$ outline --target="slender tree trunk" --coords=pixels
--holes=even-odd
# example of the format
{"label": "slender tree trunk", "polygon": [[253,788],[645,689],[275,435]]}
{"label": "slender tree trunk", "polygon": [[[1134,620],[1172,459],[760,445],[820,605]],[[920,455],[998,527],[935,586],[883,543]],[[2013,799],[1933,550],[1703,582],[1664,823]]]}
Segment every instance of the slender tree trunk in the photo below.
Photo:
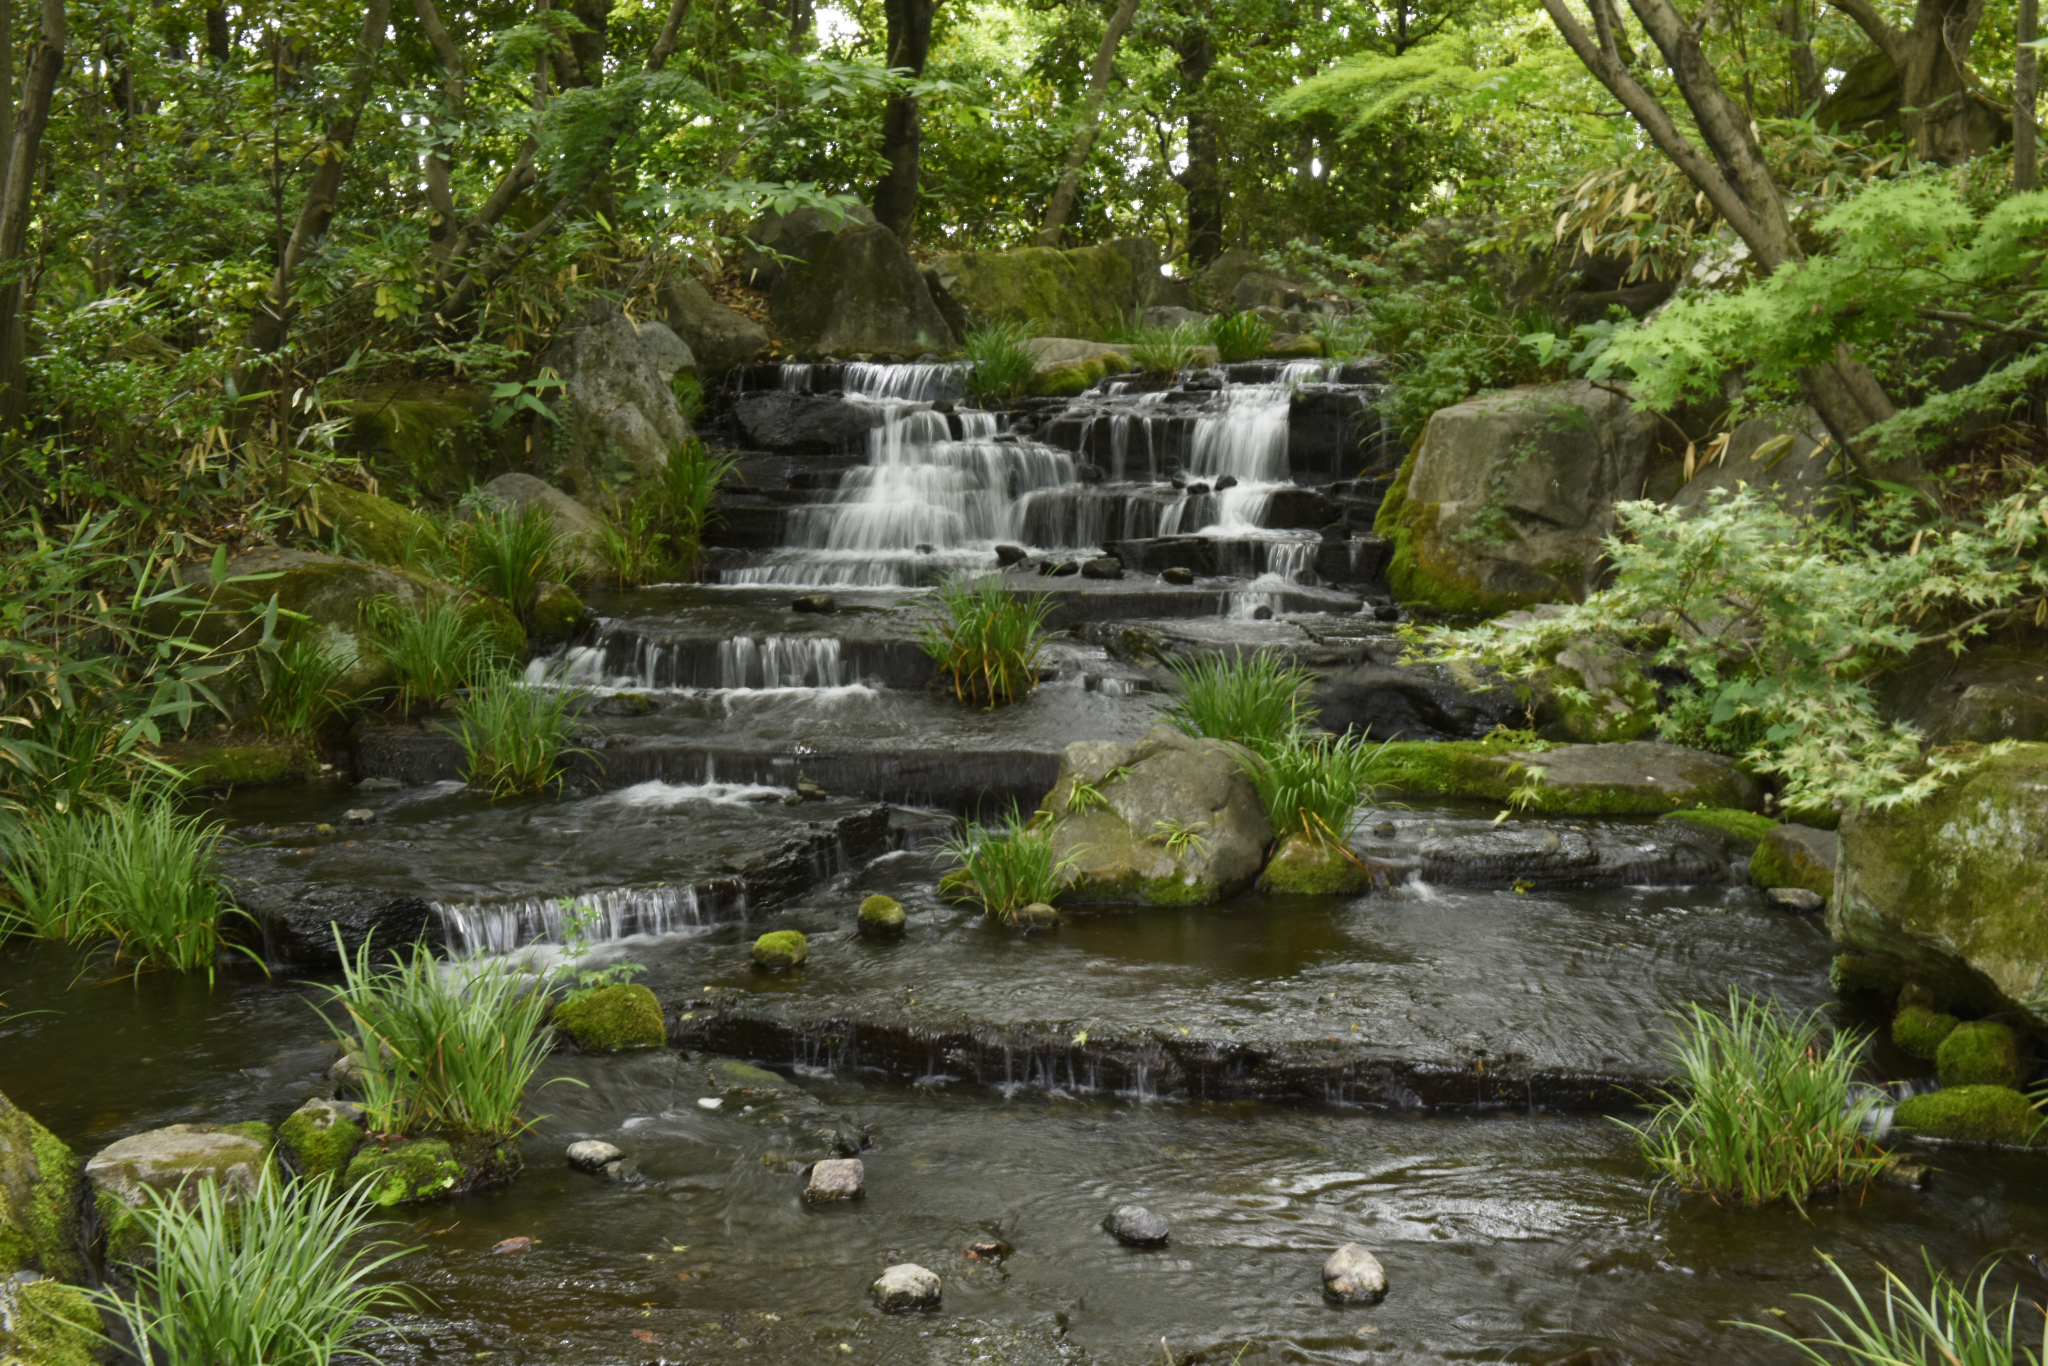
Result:
{"label": "slender tree trunk", "polygon": [[64,0],[42,0],[40,32],[29,53],[22,83],[22,95],[7,156],[4,187],[0,187],[0,430],[12,428],[24,412],[26,396],[26,246],[41,143],[46,129],[57,82],[64,65],[68,34]]}
{"label": "slender tree trunk", "polygon": [[2038,53],[2030,44],[2039,38],[2038,0],[2019,0],[2017,17],[2013,117],[2013,181],[2016,192],[2038,189],[2038,143],[2035,111],[2038,88]]}
{"label": "slender tree trunk", "polygon": [[1140,0],[1122,0],[1109,21],[1095,57],[1081,113],[1081,124],[1068,151],[1063,173],[1050,200],[1038,242],[1040,246],[1057,247],[1076,196],[1080,174],[1096,142],[1116,52],[1122,38],[1134,21]]}
{"label": "slender tree trunk", "polygon": [[[922,114],[916,97],[907,93],[890,96],[883,115],[883,155],[888,169],[873,191],[873,209],[878,221],[909,246],[917,204]],[[932,24],[938,0],[885,0],[887,27],[887,66],[921,76],[927,60]]]}
{"label": "slender tree trunk", "polygon": [[226,9],[222,7],[209,7],[205,10],[206,50],[209,59],[217,65],[227,65],[232,53],[232,38]]}
{"label": "slender tree trunk", "polygon": [[1794,107],[1786,112],[1790,116],[1803,115],[1825,97],[1826,91],[1820,68],[1812,47],[1810,30],[1802,6],[1803,0],[1788,0],[1780,16],[1780,29],[1789,44],[1789,61]]}
{"label": "slender tree trunk", "polygon": [[1213,39],[1203,15],[1186,23],[1174,44],[1179,60],[1180,95],[1186,107],[1187,166],[1179,178],[1187,201],[1188,255],[1191,266],[1198,268],[1210,264],[1223,250],[1224,206],[1219,164],[1219,136],[1213,115],[1206,109],[1206,79],[1216,62]]}

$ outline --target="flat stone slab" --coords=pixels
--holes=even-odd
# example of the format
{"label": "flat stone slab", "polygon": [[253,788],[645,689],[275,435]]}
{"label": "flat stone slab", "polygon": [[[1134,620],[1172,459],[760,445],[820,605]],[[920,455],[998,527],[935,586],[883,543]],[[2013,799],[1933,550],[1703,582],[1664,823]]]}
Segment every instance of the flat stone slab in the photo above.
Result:
{"label": "flat stone slab", "polygon": [[813,1202],[826,1202],[860,1197],[864,1192],[864,1163],[856,1158],[822,1160],[813,1165],[806,1190],[806,1198]]}
{"label": "flat stone slab", "polygon": [[1541,752],[1513,752],[1504,757],[1508,763],[1518,764],[1532,778],[1540,771],[1542,785],[1562,789],[1595,790],[1620,794],[1669,796],[1671,806],[1694,805],[1755,809],[1762,794],[1756,779],[1736,769],[1731,758],[1660,742],[1633,741],[1621,743],[1558,746]]}
{"label": "flat stone slab", "polygon": [[214,1180],[229,1189],[230,1199],[254,1193],[269,1159],[269,1143],[242,1131],[180,1123],[134,1135],[106,1147],[87,1161],[84,1172],[95,1190],[138,1208],[146,1201],[145,1186],[166,1195],[199,1180]]}

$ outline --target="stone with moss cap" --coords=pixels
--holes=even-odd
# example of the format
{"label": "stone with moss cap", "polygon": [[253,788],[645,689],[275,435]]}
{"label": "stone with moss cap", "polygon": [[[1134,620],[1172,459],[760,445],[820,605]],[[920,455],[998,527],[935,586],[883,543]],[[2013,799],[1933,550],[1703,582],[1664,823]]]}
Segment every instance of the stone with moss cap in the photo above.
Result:
{"label": "stone with moss cap", "polygon": [[0,1093],[0,1282],[21,1271],[67,1280],[82,1280],[86,1271],[78,1252],[80,1167],[71,1150],[32,1117]]}
{"label": "stone with moss cap", "polygon": [[1412,794],[1477,798],[1507,803],[1518,793],[1526,800],[1523,809],[1534,813],[1584,815],[1652,815],[1684,808],[1754,809],[1762,797],[1758,783],[1723,756],[1647,740],[1613,744],[1542,746],[1526,736],[1497,736],[1478,741],[1394,742],[1385,746],[1375,778],[1384,789]]}
{"label": "stone with moss cap", "polygon": [[147,1202],[146,1189],[165,1195],[194,1191],[199,1182],[212,1181],[222,1187],[230,1206],[253,1194],[269,1165],[273,1136],[270,1126],[257,1122],[216,1126],[180,1124],[136,1134],[108,1146],[88,1160],[84,1170],[106,1239],[107,1257],[121,1262],[146,1256],[147,1234],[135,1212]]}
{"label": "stone with moss cap", "polygon": [[531,647],[537,651],[561,644],[567,640],[582,620],[587,609],[583,601],[571,588],[560,584],[549,583],[541,585],[530,614],[528,630]]}
{"label": "stone with moss cap", "polygon": [[285,1119],[279,1128],[279,1142],[291,1155],[302,1175],[309,1178],[331,1177],[344,1172],[365,1134],[362,1108],[352,1104],[316,1097],[308,1101]]}
{"label": "stone with moss cap", "polygon": [[1042,247],[941,254],[931,259],[929,275],[942,293],[959,306],[971,328],[998,322],[1028,322],[1036,331],[1062,337],[1103,340],[1150,305],[1159,277],[1156,245],[1145,239],[1126,238],[1065,251]]}
{"label": "stone with moss cap", "polygon": [[319,759],[311,746],[304,739],[253,736],[240,739],[169,741],[152,749],[153,755],[181,771],[180,785],[190,792],[303,780],[319,771]]}
{"label": "stone with moss cap", "polygon": [[462,1182],[466,1171],[448,1142],[438,1139],[414,1139],[365,1146],[356,1153],[347,1170],[346,1183],[352,1187],[368,1181],[364,1197],[381,1207],[437,1198],[450,1193]]}
{"label": "stone with moss cap", "polygon": [[905,931],[906,919],[903,906],[896,899],[880,894],[866,896],[860,904],[858,915],[858,928],[863,935],[880,939],[891,939],[901,937]]}
{"label": "stone with moss cap", "polygon": [[781,930],[765,933],[757,938],[750,951],[750,957],[756,966],[766,970],[775,971],[791,969],[802,964],[807,959],[808,945],[806,937],[800,932],[793,930]]}
{"label": "stone with moss cap", "polygon": [[1356,896],[1371,888],[1371,874],[1358,860],[1339,847],[1296,832],[1283,840],[1261,874],[1258,886],[1264,891],[1287,894]]}
{"label": "stone with moss cap", "polygon": [[1895,1128],[1957,1141],[2025,1147],[2034,1143],[2043,1118],[2024,1094],[2007,1087],[1990,1085],[1950,1087],[1910,1097],[1900,1103],[1894,1115]]}
{"label": "stone with moss cap", "polygon": [[1825,900],[1833,896],[1835,868],[1840,846],[1837,833],[1798,823],[1787,823],[1774,828],[1760,844],[1750,860],[1751,881],[1764,888],[1792,887],[1814,892]]}
{"label": "stone with moss cap", "polygon": [[2017,1087],[2021,1079],[2021,1062],[2018,1037],[2011,1027],[1992,1021],[1974,1021],[1957,1025],[1940,1044],[1935,1054],[1939,1078],[1944,1088],[1983,1085]]}
{"label": "stone with moss cap", "polygon": [[314,517],[338,530],[353,553],[362,560],[394,566],[407,564],[414,555],[439,543],[433,524],[414,510],[382,496],[324,480],[308,490],[307,504]]}
{"label": "stone with moss cap", "polygon": [[100,1336],[103,1324],[97,1309],[83,1290],[55,1279],[16,1280],[0,1275],[0,1366],[91,1366],[114,1359],[113,1347]]}
{"label": "stone with moss cap", "polygon": [[660,1005],[652,990],[641,983],[619,982],[572,994],[554,1009],[552,1020],[582,1048],[594,1050],[613,1050],[662,1046],[667,1040],[666,1026]]}
{"label": "stone with moss cap", "polygon": [[1697,808],[1673,812],[1660,817],[1660,823],[1682,823],[1702,826],[1716,831],[1727,837],[1731,845],[1746,854],[1753,853],[1754,849],[1777,823],[1772,818],[1750,811],[1726,808]]}
{"label": "stone with moss cap", "polygon": [[1892,1022],[1891,1035],[1894,1044],[1913,1056],[1931,1060],[1937,1057],[1940,1046],[1958,1026],[1957,1018],[1922,1005],[1908,1005],[1900,1010]]}

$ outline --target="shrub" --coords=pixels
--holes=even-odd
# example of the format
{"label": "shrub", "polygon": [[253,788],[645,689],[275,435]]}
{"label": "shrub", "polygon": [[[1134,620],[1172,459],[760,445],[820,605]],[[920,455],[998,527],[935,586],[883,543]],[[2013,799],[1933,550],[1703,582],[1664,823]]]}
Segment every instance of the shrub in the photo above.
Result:
{"label": "shrub", "polygon": [[387,601],[372,605],[368,613],[368,633],[374,647],[391,666],[398,677],[397,703],[404,712],[437,704],[501,664],[501,649],[489,623],[468,612],[451,597],[437,596],[409,609]]}
{"label": "shrub", "polygon": [[1872,1175],[1884,1156],[1861,1132],[1875,1098],[1850,1095],[1851,1077],[1869,1040],[1843,1032],[1822,1043],[1816,1012],[1785,1018],[1772,1002],[1731,989],[1725,1016],[1694,1003],[1673,1015],[1679,1034],[1666,1053],[1679,1070],[1680,1087],[1638,1132],[1643,1154],[1679,1189],[1746,1206],[1762,1206],[1784,1198],[1802,1210],[1808,1197]]}
{"label": "shrub", "polygon": [[582,690],[529,686],[511,669],[502,669],[476,681],[458,711],[458,737],[465,755],[464,780],[474,787],[488,790],[494,798],[559,789],[566,773],[565,757],[585,751],[568,746],[569,733],[576,718],[576,708],[586,695]]}
{"label": "shrub", "polygon": [[958,700],[986,700],[989,706],[1016,701],[1036,688],[1045,635],[1043,623],[1051,604],[1045,595],[1016,596],[1008,592],[997,579],[953,577],[936,590],[947,619],[924,624],[919,631],[920,646],[951,679]]}
{"label": "shrub", "polygon": [[1208,341],[1216,347],[1221,361],[1234,362],[1254,360],[1263,356],[1273,336],[1273,328],[1266,320],[1251,312],[1241,312],[1230,315],[1219,315],[1209,320],[1207,327]]}
{"label": "shrub", "polygon": [[518,1115],[528,1086],[546,1054],[552,1037],[545,1021],[551,1005],[544,983],[504,959],[482,958],[452,965],[442,963],[424,944],[414,945],[409,954],[393,953],[387,967],[373,966],[367,941],[354,955],[343,952],[344,983],[325,986],[326,1002],[315,1007],[357,1060],[366,1114],[375,1132],[392,1135],[439,1131],[467,1139],[495,1140],[515,1136],[527,1126]]}
{"label": "shrub", "polygon": [[1131,338],[1129,348],[1132,362],[1147,374],[1157,376],[1174,376],[1193,365],[1196,357],[1196,348],[1202,344],[1199,333],[1188,323],[1171,329],[1148,328],[1138,330]]}
{"label": "shrub", "polygon": [[[1860,1362],[1867,1366],[1920,1366],[1924,1363],[1954,1363],[1958,1366],[2039,1366],[2048,1360],[2048,1320],[2044,1320],[2038,1344],[2030,1348],[2022,1341],[2018,1291],[2002,1304],[1989,1299],[1988,1282],[1996,1266],[1986,1267],[1973,1284],[1957,1282],[1925,1258],[1929,1289],[1924,1298],[1914,1293],[1896,1274],[1881,1266],[1885,1287],[1881,1309],[1873,1306],[1833,1258],[1820,1254],[1848,1300],[1845,1307],[1811,1295],[1796,1296],[1815,1306],[1823,1316],[1822,1337],[1796,1338],[1772,1324],[1743,1324],[1798,1349],[1801,1361],[1828,1366],[1840,1361]],[[2039,1313],[2030,1303],[2025,1322],[2030,1323]]]}
{"label": "shrub", "polygon": [[1172,660],[1168,665],[1180,689],[1180,698],[1165,709],[1168,722],[1186,734],[1237,742],[1262,754],[1286,741],[1295,732],[1312,724],[1319,712],[1310,700],[1314,679],[1307,670],[1269,653],[1239,654],[1229,657],[1219,654],[1203,655],[1190,661]]}
{"label": "shrub", "polygon": [[1298,834],[1323,847],[1344,850],[1353,815],[1374,790],[1374,774],[1386,745],[1373,746],[1361,735],[1330,736],[1296,731],[1258,753],[1247,768],[1280,840]]}
{"label": "shrub", "polygon": [[459,546],[465,581],[506,601],[522,624],[529,620],[541,583],[564,578],[560,537],[556,534],[552,511],[539,501],[516,508],[493,499],[476,506],[474,519],[460,535]]}
{"label": "shrub", "polygon": [[88,1292],[103,1312],[121,1324],[159,1366],[217,1366],[229,1362],[285,1366],[322,1366],[360,1353],[351,1346],[384,1324],[379,1312],[418,1303],[411,1290],[381,1280],[384,1269],[412,1250],[388,1241],[363,1241],[372,1224],[358,1194],[325,1181],[290,1186],[267,1164],[254,1191],[231,1200],[225,1183],[200,1180],[191,1190],[166,1193],[145,1185],[138,1215],[154,1248],[154,1264],[127,1268],[136,1288],[132,1299],[105,1288]]}
{"label": "shrub", "polygon": [[969,393],[981,399],[1007,400],[1021,394],[1032,379],[1036,363],[1025,345],[1031,335],[1028,329],[1017,323],[996,323],[969,331],[963,341],[963,352],[971,364],[965,380]]}
{"label": "shrub", "polygon": [[329,641],[316,641],[305,628],[284,640],[275,652],[258,653],[265,675],[259,717],[265,729],[273,733],[293,737],[314,735],[327,720],[339,713],[348,701],[337,685],[355,662],[348,651]]}
{"label": "shrub", "polygon": [[969,819],[960,834],[947,840],[941,850],[955,865],[942,881],[942,891],[979,901],[986,913],[1014,924],[1021,909],[1036,902],[1051,903],[1070,879],[1074,858],[1056,858],[1050,823],[1026,824],[1014,809],[1005,820],[990,826]]}

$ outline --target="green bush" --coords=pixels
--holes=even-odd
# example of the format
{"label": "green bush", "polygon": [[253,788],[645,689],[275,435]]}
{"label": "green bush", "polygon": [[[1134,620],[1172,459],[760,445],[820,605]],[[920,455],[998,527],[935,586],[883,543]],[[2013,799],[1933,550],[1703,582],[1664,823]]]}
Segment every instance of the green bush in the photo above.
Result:
{"label": "green bush", "polygon": [[2020,1080],[2020,1056],[2016,1033],[2010,1026],[1990,1021],[1978,1021],[1958,1025],[1938,1047],[1936,1057],[1939,1078],[1943,1087],[1982,1085],[2016,1087]]}
{"label": "green bush", "polygon": [[1224,362],[1254,361],[1264,355],[1273,335],[1273,327],[1266,321],[1253,312],[1241,312],[1230,315],[1219,315],[1209,320],[1207,327],[1208,341],[1217,348],[1219,359]]}
{"label": "green bush", "polygon": [[990,826],[968,819],[961,833],[948,839],[941,849],[954,865],[941,882],[941,890],[958,898],[979,901],[986,914],[1014,924],[1023,907],[1036,903],[1051,903],[1070,880],[1075,859],[1055,857],[1051,823],[1026,824],[1014,809],[1007,818]]}
{"label": "green bush", "polygon": [[346,706],[348,699],[337,685],[355,663],[349,651],[332,642],[313,639],[310,629],[302,627],[272,652],[258,652],[264,673],[264,689],[258,715],[266,731],[289,737],[310,737]]}
{"label": "green bush", "polygon": [[594,550],[609,577],[621,588],[640,586],[657,580],[670,565],[667,553],[668,533],[661,529],[660,499],[643,493],[637,497],[615,498],[600,520]]}
{"label": "green bush", "polygon": [[1171,329],[1141,328],[1132,335],[1128,347],[1133,363],[1148,375],[1172,377],[1194,365],[1198,347],[1202,345],[1201,334],[1189,323]]}
{"label": "green bush", "polygon": [[402,711],[435,706],[502,664],[502,650],[495,632],[481,616],[467,611],[451,597],[436,596],[408,609],[389,602],[373,604],[368,612],[368,635],[374,649],[389,663],[398,679],[396,701]]}
{"label": "green bush", "polygon": [[1297,732],[1313,724],[1319,712],[1311,700],[1315,677],[1307,670],[1273,653],[1208,654],[1188,660],[1167,661],[1181,693],[1165,710],[1167,722],[1188,735],[1233,741],[1263,754],[1287,742]]}
{"label": "green bush", "polygon": [[1636,1129],[1644,1156],[1678,1189],[1745,1206],[1761,1206],[1783,1199],[1802,1209],[1809,1196],[1869,1178],[1884,1156],[1862,1133],[1875,1099],[1851,1094],[1851,1080],[1869,1040],[1843,1032],[1821,1040],[1817,1012],[1786,1018],[1772,1002],[1730,989],[1726,1014],[1717,1014],[1695,1003],[1674,1014],[1678,1035],[1666,1053],[1678,1069],[1679,1091],[1657,1108],[1648,1124]]}
{"label": "green bush", "polygon": [[1016,596],[1007,591],[998,579],[951,577],[938,587],[937,594],[946,619],[924,623],[919,630],[919,645],[951,681],[958,700],[986,701],[989,706],[1014,702],[1036,688],[1045,635],[1043,624],[1052,604],[1045,595]]}
{"label": "green bush", "polygon": [[568,755],[589,752],[567,744],[579,705],[586,695],[582,690],[530,686],[511,669],[502,669],[475,681],[458,711],[458,738],[465,755],[464,779],[469,785],[489,791],[494,798],[535,793],[563,786]]}
{"label": "green bush", "polygon": [[1375,787],[1375,772],[1386,746],[1374,746],[1358,733],[1334,736],[1296,731],[1255,755],[1247,768],[1279,839],[1299,835],[1324,848],[1344,851],[1352,819],[1361,804],[1370,799]]}
{"label": "green bush", "polygon": [[996,323],[968,331],[963,341],[963,351],[971,366],[966,375],[967,390],[977,398],[1001,401],[1012,399],[1024,392],[1035,372],[1035,361],[1025,345],[1032,335],[1026,327],[1014,323]]}
{"label": "green bush", "polygon": [[1743,1324],[1798,1349],[1801,1361],[1821,1366],[1850,1361],[1868,1366],[2039,1366],[2048,1361],[2048,1320],[2043,1323],[2037,1345],[2026,1347],[2020,1325],[2038,1316],[2032,1304],[2023,1318],[2018,1292],[2002,1303],[1991,1300],[1988,1284],[1996,1265],[1985,1267],[1973,1284],[1959,1283],[1925,1259],[1929,1290],[1924,1298],[1912,1291],[1896,1274],[1885,1268],[1882,1307],[1873,1306],[1833,1258],[1821,1254],[1848,1304],[1840,1306],[1813,1295],[1795,1296],[1815,1306],[1824,1315],[1821,1336],[1800,1339],[1771,1324]]}

